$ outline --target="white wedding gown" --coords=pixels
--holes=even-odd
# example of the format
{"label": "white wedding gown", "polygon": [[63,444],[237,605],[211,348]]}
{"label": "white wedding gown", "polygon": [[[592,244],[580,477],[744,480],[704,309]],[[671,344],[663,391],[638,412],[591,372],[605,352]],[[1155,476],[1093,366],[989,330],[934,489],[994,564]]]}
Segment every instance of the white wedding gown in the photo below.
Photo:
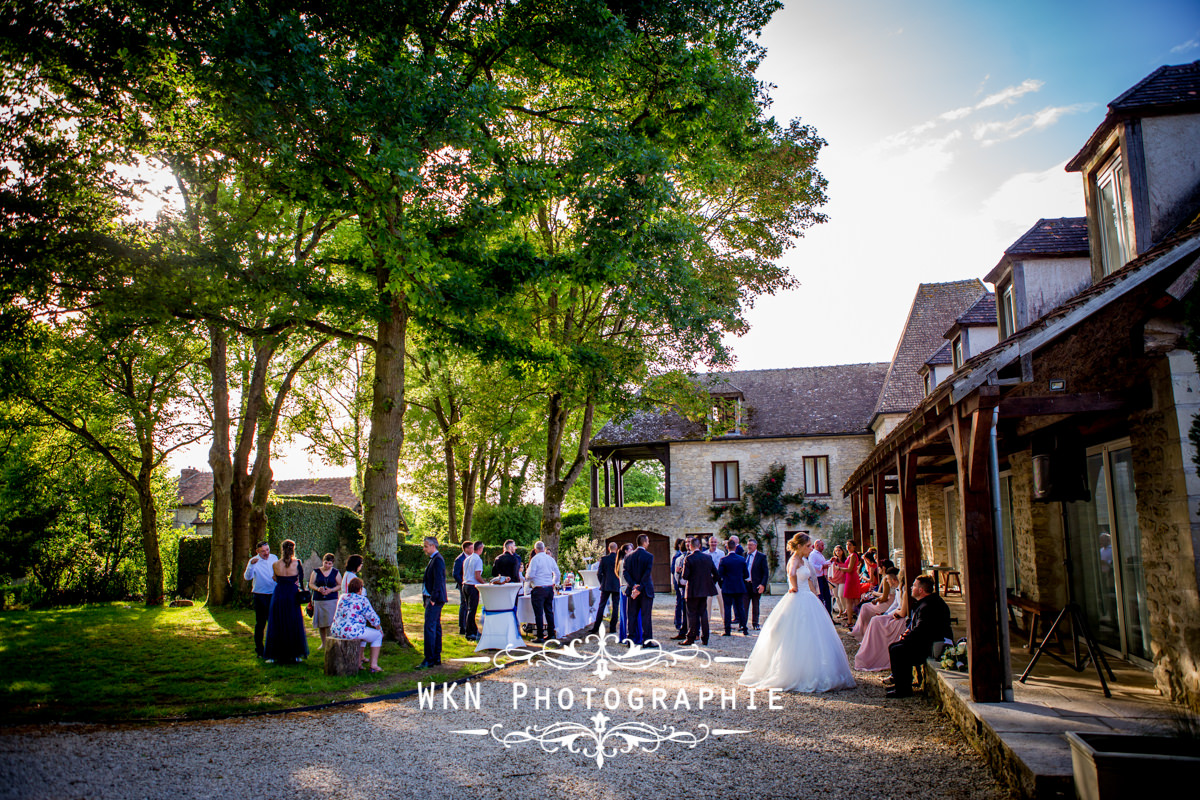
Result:
{"label": "white wedding gown", "polygon": [[856,685],[843,644],[821,600],[813,593],[810,583],[811,569],[806,561],[793,556],[787,567],[790,586],[797,590],[784,596],[767,618],[739,681],[741,685],[759,688],[773,688],[808,693],[852,688]]}

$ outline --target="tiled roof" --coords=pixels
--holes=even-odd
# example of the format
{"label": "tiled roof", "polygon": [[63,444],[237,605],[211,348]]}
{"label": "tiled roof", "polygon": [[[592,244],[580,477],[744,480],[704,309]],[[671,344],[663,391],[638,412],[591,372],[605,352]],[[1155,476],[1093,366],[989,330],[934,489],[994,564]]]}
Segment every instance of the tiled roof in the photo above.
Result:
{"label": "tiled roof", "polygon": [[[272,483],[272,491],[278,496],[316,495],[329,496],[334,504],[356,510],[361,506],[360,500],[353,490],[351,476],[341,477],[292,479],[276,481]],[[181,507],[199,505],[204,501],[212,497],[213,487],[213,476],[211,472],[203,472],[185,467],[181,472],[178,491],[178,502]]]}
{"label": "tiled roof", "polygon": [[953,359],[951,343],[947,341],[943,346],[934,353],[930,358],[926,360],[925,364],[929,366],[936,366],[949,365],[953,363]]}
{"label": "tiled roof", "polygon": [[1080,171],[1088,160],[1098,149],[1116,124],[1130,118],[1178,113],[1192,113],[1200,110],[1200,60],[1189,64],[1165,66],[1159,68],[1111,102],[1104,120],[1092,134],[1085,145],[1067,164],[1066,171]]}
{"label": "tiled roof", "polygon": [[972,307],[988,291],[978,278],[956,282],[921,284],[914,298],[907,320],[874,410],[873,415],[892,413],[905,413],[919,403],[924,395],[924,386],[918,371],[935,352],[944,345],[944,334],[962,314]]}
{"label": "tiled roof", "polygon": [[996,283],[1003,275],[1003,270],[1008,260],[1032,257],[1050,258],[1087,256],[1089,252],[1087,217],[1071,217],[1073,218],[1041,219],[1004,251],[1004,255],[984,279],[987,283]]}
{"label": "tiled roof", "polygon": [[997,324],[996,299],[994,293],[988,293],[977,301],[965,312],[956,319],[955,323],[957,327],[978,326],[993,326]]}
{"label": "tiled roof", "polygon": [[1162,106],[1170,106],[1193,103],[1200,104],[1200,61],[1187,64],[1161,67],[1111,102],[1108,106],[1110,110],[1124,112]]}
{"label": "tiled roof", "polygon": [[[722,438],[784,437],[867,433],[874,403],[888,368],[886,363],[862,364],[718,373],[697,376],[697,381],[716,394],[726,393],[733,384],[743,393],[743,433]],[[706,425],[687,420],[675,412],[638,412],[627,418],[608,422],[594,439],[593,446],[627,445],[704,439],[707,434]]]}

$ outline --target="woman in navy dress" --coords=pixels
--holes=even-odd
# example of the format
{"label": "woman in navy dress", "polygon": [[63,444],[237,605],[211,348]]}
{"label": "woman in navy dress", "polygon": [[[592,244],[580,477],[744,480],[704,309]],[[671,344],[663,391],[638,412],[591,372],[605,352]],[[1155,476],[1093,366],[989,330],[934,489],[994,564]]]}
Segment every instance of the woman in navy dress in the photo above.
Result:
{"label": "woman in navy dress", "polygon": [[286,539],[281,546],[282,557],[272,565],[276,584],[271,600],[267,626],[264,654],[269,663],[295,663],[308,656],[307,636],[298,595],[301,572],[300,562],[295,558],[295,542]]}

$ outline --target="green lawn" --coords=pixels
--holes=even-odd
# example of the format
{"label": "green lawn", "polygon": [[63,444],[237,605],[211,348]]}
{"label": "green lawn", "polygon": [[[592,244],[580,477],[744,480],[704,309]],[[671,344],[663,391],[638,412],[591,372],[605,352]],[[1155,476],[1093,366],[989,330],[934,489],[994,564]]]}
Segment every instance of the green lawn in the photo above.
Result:
{"label": "green lawn", "polygon": [[[403,604],[406,632],[417,648],[405,652],[393,643],[385,643],[380,657],[381,675],[363,672],[353,677],[328,677],[323,674],[323,652],[318,650],[319,638],[308,620],[310,659],[299,665],[274,665],[261,662],[253,652],[253,611],[196,606],[189,608],[152,608],[122,603],[58,609],[0,612],[0,722],[17,722],[142,720],[203,717],[299,706],[369,696],[414,688],[418,680],[452,680],[488,668],[491,664],[447,665],[434,671],[412,671],[421,660],[422,608],[417,604]],[[444,636],[443,659],[472,655],[474,646],[459,635]],[[457,630],[457,604],[443,608],[443,630]]]}

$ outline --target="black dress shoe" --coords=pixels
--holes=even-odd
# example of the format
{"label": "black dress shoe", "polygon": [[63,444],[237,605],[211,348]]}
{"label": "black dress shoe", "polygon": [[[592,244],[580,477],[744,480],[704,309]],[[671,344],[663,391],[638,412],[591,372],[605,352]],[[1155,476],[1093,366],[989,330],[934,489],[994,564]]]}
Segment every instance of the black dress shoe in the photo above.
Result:
{"label": "black dress shoe", "polygon": [[669,638],[673,641],[678,640],[684,640],[687,638],[685,634],[680,634]]}
{"label": "black dress shoe", "polygon": [[531,643],[538,644],[544,644],[547,640],[540,636],[533,639]]}
{"label": "black dress shoe", "polygon": [[682,646],[691,646],[695,644],[696,639],[691,639],[685,638],[682,642]]}
{"label": "black dress shoe", "polygon": [[906,691],[894,688],[887,690],[885,694],[886,698],[910,698],[914,695],[911,689]]}
{"label": "black dress shoe", "polygon": [[740,632],[744,635],[748,636],[749,634],[749,630],[745,628],[742,628]]}
{"label": "black dress shoe", "polygon": [[644,649],[660,648],[660,645],[656,642],[645,642],[640,646]]}
{"label": "black dress shoe", "polygon": [[702,639],[701,641],[703,646],[708,646],[709,642],[708,639]]}
{"label": "black dress shoe", "polygon": [[414,668],[418,670],[422,670],[430,668],[435,665],[425,661],[423,661]]}
{"label": "black dress shoe", "polygon": [[725,637],[731,636],[731,632],[727,631],[721,634],[721,635]]}

